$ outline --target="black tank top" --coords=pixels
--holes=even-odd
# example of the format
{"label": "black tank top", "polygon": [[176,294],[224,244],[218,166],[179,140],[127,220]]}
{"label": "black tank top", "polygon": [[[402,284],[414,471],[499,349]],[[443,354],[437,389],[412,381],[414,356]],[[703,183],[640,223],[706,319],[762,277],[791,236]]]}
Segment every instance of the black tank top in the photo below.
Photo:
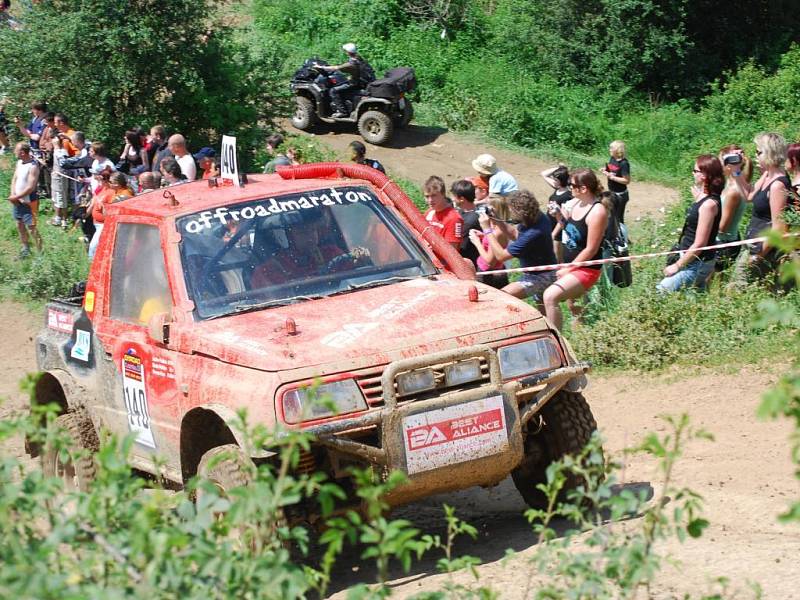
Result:
{"label": "black tank top", "polygon": [[[564,230],[567,236],[565,246],[564,256],[566,262],[573,262],[579,253],[585,249],[588,241],[588,227],[586,220],[589,214],[599,202],[595,201],[589,209],[580,220],[574,220],[571,215],[566,223]],[[597,253],[588,260],[596,260],[602,258],[602,243],[598,248]],[[600,269],[601,265],[586,266],[586,268],[596,269]]]}
{"label": "black tank top", "polygon": [[[699,211],[701,207],[706,201],[710,200],[714,201],[717,206],[717,213],[713,221],[710,233],[708,239],[704,241],[703,246],[709,245],[713,244],[718,233],[722,210],[721,209],[721,198],[717,195],[709,195],[694,203],[688,208],[682,236],[678,246],[682,250],[687,250],[695,241],[699,217]],[[715,257],[716,250],[704,250],[698,254],[699,259],[704,261],[709,260]]]}
{"label": "black tank top", "polygon": [[754,194],[752,201],[753,205],[752,215],[762,221],[771,223],[772,219],[769,197],[770,190],[773,184],[779,181],[787,191],[791,189],[791,183],[787,175],[781,175],[772,180],[768,185],[764,187]]}

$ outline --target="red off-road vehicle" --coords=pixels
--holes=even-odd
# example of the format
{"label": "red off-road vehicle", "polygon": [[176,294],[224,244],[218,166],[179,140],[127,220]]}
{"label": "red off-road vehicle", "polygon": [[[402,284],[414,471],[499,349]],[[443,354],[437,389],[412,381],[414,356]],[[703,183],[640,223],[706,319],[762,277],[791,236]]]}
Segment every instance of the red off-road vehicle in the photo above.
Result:
{"label": "red off-road vehicle", "polygon": [[[496,484],[511,474],[525,500],[535,506],[543,500],[536,488],[551,460],[581,449],[597,426],[581,393],[588,366],[575,360],[566,341],[530,305],[475,281],[473,269],[427,223],[398,186],[370,167],[332,163],[280,168],[276,175],[252,175],[244,187],[212,187],[206,182],[189,183],[110,205],[96,255],[82,296],[52,301],[46,308],[46,326],[35,341],[40,376],[31,401],[61,406],[60,424],[72,435],[74,448],[96,449],[100,430],[135,435],[131,467],[163,476],[180,486],[200,471],[224,489],[236,483],[233,473],[237,461],[264,459],[270,448],[248,448],[231,423],[238,409],[246,408],[251,422],[300,428],[314,434],[314,443],[297,468],[325,470],[334,481],[347,478],[351,464],[374,465],[381,474],[398,468],[408,474],[408,483],[390,494],[388,503],[395,505],[444,491]],[[65,462],[56,453],[27,444],[32,455],[41,454],[45,471],[63,476],[68,485],[87,487],[94,473],[93,460],[76,456]],[[209,469],[209,460],[222,449],[239,453],[221,464]],[[329,403],[316,403],[308,387],[316,382]]]}

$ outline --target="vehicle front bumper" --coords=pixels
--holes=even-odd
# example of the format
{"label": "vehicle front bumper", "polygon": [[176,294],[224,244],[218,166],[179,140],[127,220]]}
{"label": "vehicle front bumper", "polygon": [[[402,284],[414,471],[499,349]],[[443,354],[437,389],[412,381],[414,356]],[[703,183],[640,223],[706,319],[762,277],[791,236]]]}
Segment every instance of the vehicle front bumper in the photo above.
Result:
{"label": "vehicle front bumper", "polygon": [[[523,458],[523,432],[526,425],[561,388],[567,387],[575,392],[586,384],[584,375],[591,369],[589,363],[576,363],[507,382],[502,381],[497,353],[491,347],[480,345],[441,353],[396,361],[387,365],[382,376],[382,387],[384,391],[384,405],[356,417],[349,417],[304,429],[314,435],[319,444],[335,452],[371,463],[384,471],[401,470],[407,474],[408,482],[393,491],[386,500],[391,504],[401,504],[432,494],[479,485],[488,486],[500,483]],[[488,455],[474,457],[475,447],[471,448],[466,458],[463,446],[455,445],[447,456],[440,454],[427,466],[416,457],[410,462],[408,441],[405,437],[404,420],[430,412],[430,419],[424,416],[414,421],[436,420],[434,415],[456,412],[489,403],[497,407],[501,397],[506,436],[500,443],[495,435]],[[489,366],[490,382],[474,389],[444,393],[435,398],[398,403],[394,382],[397,373],[453,360],[462,360],[474,357],[485,358]],[[377,428],[380,443],[376,447],[347,434]],[[478,436],[473,445],[482,443]]]}

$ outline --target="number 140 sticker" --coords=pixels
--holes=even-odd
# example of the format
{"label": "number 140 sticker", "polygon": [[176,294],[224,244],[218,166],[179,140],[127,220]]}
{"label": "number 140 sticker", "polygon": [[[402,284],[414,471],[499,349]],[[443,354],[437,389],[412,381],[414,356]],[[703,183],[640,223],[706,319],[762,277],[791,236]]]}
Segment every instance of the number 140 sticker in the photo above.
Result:
{"label": "number 140 sticker", "polygon": [[136,442],[151,448],[156,448],[152,430],[146,394],[144,367],[142,360],[133,349],[128,349],[122,358],[123,398],[127,413],[129,430],[136,434]]}

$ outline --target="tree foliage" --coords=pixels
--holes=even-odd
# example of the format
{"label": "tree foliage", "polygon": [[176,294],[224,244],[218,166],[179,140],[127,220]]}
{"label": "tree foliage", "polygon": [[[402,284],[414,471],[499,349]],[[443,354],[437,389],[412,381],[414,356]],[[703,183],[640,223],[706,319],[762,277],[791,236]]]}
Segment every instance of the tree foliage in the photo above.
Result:
{"label": "tree foliage", "polygon": [[22,30],[16,31],[4,27],[0,32],[0,52],[5,58],[6,93],[20,111],[32,100],[42,99],[70,116],[74,126],[87,132],[93,138],[115,143],[130,125],[162,123],[187,135],[195,147],[216,139],[222,132],[248,133],[257,120],[273,111],[276,84],[273,78],[280,64],[269,47],[257,53],[241,42],[235,31],[215,20],[221,4],[218,0],[131,0],[123,3],[115,0],[86,0],[78,2],[55,1],[36,3],[25,16]]}

